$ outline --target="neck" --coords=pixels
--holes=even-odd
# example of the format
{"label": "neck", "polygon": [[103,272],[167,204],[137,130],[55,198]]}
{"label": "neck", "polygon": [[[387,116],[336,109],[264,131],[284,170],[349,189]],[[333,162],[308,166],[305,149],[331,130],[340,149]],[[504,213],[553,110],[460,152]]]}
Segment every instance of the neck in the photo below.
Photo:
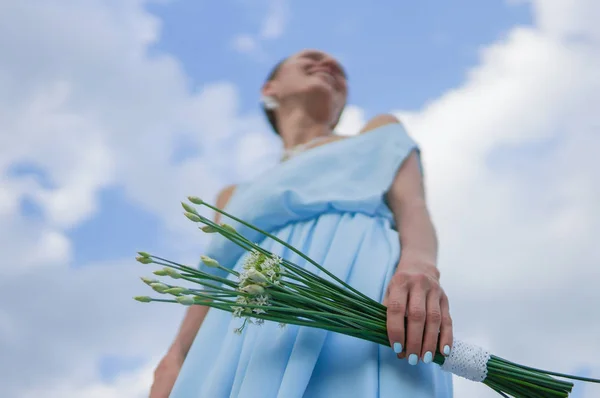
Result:
{"label": "neck", "polygon": [[308,142],[319,137],[330,135],[332,132],[331,127],[326,123],[314,119],[304,113],[296,112],[285,115],[280,115],[278,119],[278,129],[285,149],[289,149]]}

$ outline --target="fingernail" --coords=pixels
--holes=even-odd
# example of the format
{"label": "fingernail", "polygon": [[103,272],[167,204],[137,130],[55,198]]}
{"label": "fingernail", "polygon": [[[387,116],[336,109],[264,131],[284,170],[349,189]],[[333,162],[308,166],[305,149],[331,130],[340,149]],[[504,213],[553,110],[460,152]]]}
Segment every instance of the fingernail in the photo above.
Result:
{"label": "fingernail", "polygon": [[447,357],[450,353],[450,347],[449,345],[445,345],[443,349],[444,356],[445,354]]}
{"label": "fingernail", "polygon": [[418,356],[415,354],[411,354],[408,359],[409,364],[414,366],[415,365],[418,363]]}
{"label": "fingernail", "polygon": [[398,354],[402,352],[402,344],[395,342],[393,345],[393,349],[396,354]]}
{"label": "fingernail", "polygon": [[433,356],[432,352],[429,351],[425,353],[423,360],[423,362],[427,364],[432,362]]}

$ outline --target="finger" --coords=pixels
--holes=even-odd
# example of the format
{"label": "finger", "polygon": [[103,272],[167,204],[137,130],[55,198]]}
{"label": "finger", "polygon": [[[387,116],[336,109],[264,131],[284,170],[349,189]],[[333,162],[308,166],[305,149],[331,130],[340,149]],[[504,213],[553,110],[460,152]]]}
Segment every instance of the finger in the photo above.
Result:
{"label": "finger", "polygon": [[421,356],[424,363],[431,363],[435,354],[437,346],[441,323],[441,309],[440,304],[441,294],[439,289],[437,290],[431,290],[427,296],[426,311],[426,319]]}
{"label": "finger", "polygon": [[408,356],[409,364],[414,365],[418,364],[418,358],[420,354],[423,340],[423,336],[426,318],[426,291],[421,285],[414,285],[411,289],[408,296],[408,317],[406,348],[406,353]]}
{"label": "finger", "polygon": [[446,294],[442,294],[440,300],[441,320],[440,331],[439,344],[439,348],[440,352],[447,356],[449,355],[452,348],[453,338],[453,332],[452,319],[450,315],[449,302]]}
{"label": "finger", "polygon": [[402,285],[391,285],[390,287],[388,296],[385,301],[387,309],[387,321],[386,323],[389,341],[391,346],[396,354],[402,354],[405,342],[405,326],[404,321],[406,312],[407,298],[407,288]]}

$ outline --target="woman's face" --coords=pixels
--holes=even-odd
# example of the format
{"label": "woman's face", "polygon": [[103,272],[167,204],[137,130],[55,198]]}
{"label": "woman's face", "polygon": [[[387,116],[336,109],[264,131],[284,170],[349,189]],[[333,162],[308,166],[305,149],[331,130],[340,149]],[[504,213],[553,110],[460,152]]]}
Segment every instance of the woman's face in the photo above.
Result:
{"label": "woman's face", "polygon": [[279,101],[286,101],[286,99],[298,99],[308,106],[315,107],[310,111],[321,112],[320,117],[328,118],[334,125],[346,102],[347,94],[347,86],[346,75],[340,64],[332,56],[317,50],[303,50],[284,61],[274,79],[265,85],[263,94],[273,96]]}

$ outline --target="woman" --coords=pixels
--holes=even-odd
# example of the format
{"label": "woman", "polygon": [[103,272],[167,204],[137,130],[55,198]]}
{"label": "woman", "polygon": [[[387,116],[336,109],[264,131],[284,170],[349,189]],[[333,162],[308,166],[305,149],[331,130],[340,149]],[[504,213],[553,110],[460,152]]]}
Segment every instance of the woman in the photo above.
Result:
{"label": "woman", "polygon": [[[217,204],[239,217],[273,233],[299,249],[354,287],[387,305],[389,348],[328,331],[287,325],[283,330],[269,321],[261,326],[249,325],[240,337],[231,331],[241,323],[228,313],[197,306],[190,308],[172,346],[157,368],[151,398],[172,397],[254,397],[258,398],[335,397],[443,398],[452,396],[451,377],[430,361],[437,348],[448,356],[453,339],[448,300],[439,283],[439,273],[436,267],[437,246],[436,235],[426,208],[418,149],[395,117],[388,115],[378,116],[369,122],[358,137],[344,138],[332,134],[347,99],[347,83],[343,69],[332,57],[319,51],[305,50],[288,58],[277,66],[263,87],[263,105],[273,129],[282,138],[286,152],[285,161],[251,183],[225,189],[218,197]],[[223,238],[215,238],[206,253],[228,267],[239,267],[241,252]],[[305,266],[297,256],[268,239],[259,244],[275,253]]]}

